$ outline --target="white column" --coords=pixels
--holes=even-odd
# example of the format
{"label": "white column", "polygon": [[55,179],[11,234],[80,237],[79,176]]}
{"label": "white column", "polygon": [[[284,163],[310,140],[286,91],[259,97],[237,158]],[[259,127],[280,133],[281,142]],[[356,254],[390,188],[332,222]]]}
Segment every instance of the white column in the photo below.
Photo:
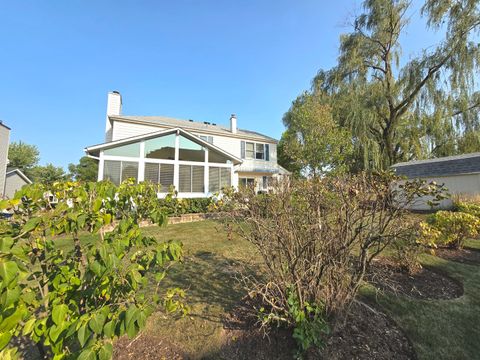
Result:
{"label": "white column", "polygon": [[146,142],[142,141],[140,143],[140,156],[139,161],[138,172],[137,179],[138,177],[138,182],[140,182],[144,181],[145,165],[145,156],[144,152],[145,147],[145,143]]}
{"label": "white column", "polygon": [[102,149],[100,152],[99,158],[98,175],[97,179],[98,181],[102,181],[103,180],[104,168],[104,153]]}
{"label": "white column", "polygon": [[209,190],[209,168],[208,163],[209,149],[207,148],[205,148],[205,156],[204,175],[204,192],[206,197],[208,196]]}
{"label": "white column", "polygon": [[238,173],[235,172],[233,163],[232,162],[231,169],[231,186],[233,186],[235,190],[238,190]]}
{"label": "white column", "polygon": [[174,173],[174,186],[177,191],[179,191],[179,146],[180,141],[179,132],[177,131],[175,139],[175,154]]}

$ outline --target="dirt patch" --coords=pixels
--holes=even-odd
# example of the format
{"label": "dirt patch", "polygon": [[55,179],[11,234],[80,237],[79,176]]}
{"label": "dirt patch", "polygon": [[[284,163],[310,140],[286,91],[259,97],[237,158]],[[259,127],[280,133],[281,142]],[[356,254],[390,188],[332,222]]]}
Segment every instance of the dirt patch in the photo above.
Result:
{"label": "dirt patch", "polygon": [[386,259],[381,259],[372,263],[371,270],[367,277],[368,281],[381,290],[399,295],[402,295],[418,299],[451,299],[459,297],[463,294],[463,286],[458,282],[445,275],[424,267],[412,275],[405,272],[392,262]]}
{"label": "dirt patch", "polygon": [[458,262],[467,264],[480,265],[480,251],[466,248],[462,249],[450,249],[443,248],[434,250],[436,255],[444,259]]}
{"label": "dirt patch", "polygon": [[127,337],[123,337],[115,342],[113,357],[114,360],[128,360],[132,359],[139,360],[161,360],[165,359],[172,360],[180,360],[189,358],[174,346],[157,337],[150,335],[147,333],[142,333],[134,339],[130,339]]}
{"label": "dirt patch", "polygon": [[[367,360],[394,359],[403,360],[412,359],[416,359],[416,355],[409,341],[393,321],[383,314],[366,304],[360,303],[354,303],[347,321],[347,325],[340,331],[333,334],[328,340],[325,349],[318,354],[321,358],[332,360],[349,359]],[[317,359],[319,356],[315,356],[310,359]]]}

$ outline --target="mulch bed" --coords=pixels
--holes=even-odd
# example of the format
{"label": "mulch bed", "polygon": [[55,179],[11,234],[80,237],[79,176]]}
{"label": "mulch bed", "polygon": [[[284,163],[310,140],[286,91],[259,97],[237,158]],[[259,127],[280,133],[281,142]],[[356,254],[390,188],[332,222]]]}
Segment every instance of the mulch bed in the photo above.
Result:
{"label": "mulch bed", "polygon": [[157,359],[174,360],[182,360],[188,358],[181,351],[174,346],[157,337],[148,334],[144,332],[132,340],[127,337],[123,337],[116,342],[115,343],[113,357],[114,360],[129,360],[133,359],[140,360],[153,360]]}
{"label": "mulch bed", "polygon": [[465,248],[463,249],[452,249],[440,248],[435,250],[435,255],[436,255],[444,259],[458,262],[466,264],[476,265],[480,265],[480,251],[478,250]]}
{"label": "mulch bed", "polygon": [[380,259],[372,263],[370,272],[367,277],[368,281],[381,290],[392,293],[396,295],[402,295],[418,299],[451,299],[459,297],[463,295],[463,288],[462,284],[445,275],[427,268],[423,268],[412,275],[403,271],[394,263],[386,259]]}

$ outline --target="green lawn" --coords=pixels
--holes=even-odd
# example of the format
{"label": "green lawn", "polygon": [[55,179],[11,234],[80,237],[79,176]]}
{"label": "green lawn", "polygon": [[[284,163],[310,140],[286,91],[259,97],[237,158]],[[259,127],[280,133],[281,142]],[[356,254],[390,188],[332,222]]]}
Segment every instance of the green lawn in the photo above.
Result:
{"label": "green lawn", "polygon": [[[244,293],[234,280],[235,272],[240,269],[254,271],[258,265],[258,258],[249,243],[239,238],[229,239],[221,224],[213,221],[200,222],[171,225],[164,228],[152,227],[142,229],[147,233],[163,240],[177,239],[183,242],[185,251],[185,261],[172,269],[166,285],[182,287],[187,290],[188,302],[192,309],[191,314],[187,317],[178,319],[166,318],[159,314],[152,315],[144,333],[162,340],[174,347],[180,349],[193,359],[208,358],[219,350],[225,341],[222,319],[241,298]],[[365,287],[362,292],[377,300],[380,307],[398,323],[413,344],[419,359],[480,359],[480,267],[448,261],[425,254],[422,258],[423,264],[441,270],[464,284],[464,293],[462,297],[452,300],[414,300],[402,297],[376,295],[372,287]],[[467,246],[480,248],[480,241],[470,241]],[[92,241],[86,235],[83,241]]]}

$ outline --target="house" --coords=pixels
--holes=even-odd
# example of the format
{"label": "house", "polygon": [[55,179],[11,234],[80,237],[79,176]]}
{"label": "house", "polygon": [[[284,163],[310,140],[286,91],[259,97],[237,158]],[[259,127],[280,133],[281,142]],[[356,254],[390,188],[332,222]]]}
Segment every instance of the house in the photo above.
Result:
{"label": "house", "polygon": [[[474,197],[480,195],[480,153],[471,153],[455,156],[451,156],[425,160],[421,160],[399,163],[392,166],[397,175],[405,176],[410,179],[420,178],[430,181],[434,181],[439,184],[444,184],[452,196],[469,197]],[[427,198],[415,205],[415,210],[428,210],[431,208],[427,203]],[[450,198],[442,201],[438,207],[447,209],[452,207],[454,201]]]}
{"label": "house", "polygon": [[12,130],[0,121],[0,199],[4,197],[5,181],[6,175],[6,171],[8,160],[8,154],[9,144],[10,130]]}
{"label": "house", "polygon": [[270,178],[288,174],[286,170],[277,164],[277,140],[254,131],[244,130],[237,127],[237,119],[235,115],[231,115],[229,127],[213,123],[178,119],[160,116],[131,116],[122,114],[122,97],[118,91],[108,93],[105,138],[104,143],[87,147],[85,151],[87,155],[99,160],[98,181],[109,179],[117,184],[128,178],[134,178],[138,181],[150,181],[161,185],[162,192],[167,192],[172,185],[178,192],[180,197],[204,197],[220,191],[222,188],[231,186],[254,185],[257,191],[268,191]]}
{"label": "house", "polygon": [[9,168],[7,167],[5,180],[4,193],[4,197],[10,199],[14,197],[15,193],[19,190],[25,185],[32,184],[32,182],[20,169],[16,168]]}

